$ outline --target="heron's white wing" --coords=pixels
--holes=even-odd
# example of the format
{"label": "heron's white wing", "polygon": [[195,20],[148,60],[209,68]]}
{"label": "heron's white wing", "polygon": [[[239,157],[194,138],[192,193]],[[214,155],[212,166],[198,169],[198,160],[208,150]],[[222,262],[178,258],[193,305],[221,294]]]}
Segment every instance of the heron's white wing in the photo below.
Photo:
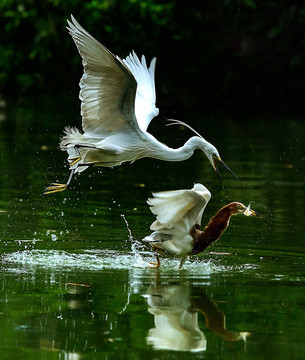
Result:
{"label": "heron's white wing", "polygon": [[125,65],[129,68],[137,82],[137,87],[135,103],[135,112],[139,127],[142,131],[146,131],[149,124],[154,117],[158,115],[159,111],[155,104],[156,102],[156,96],[154,74],[155,72],[156,58],[153,58],[150,64],[149,68],[147,68],[146,60],[143,54],[140,61],[135,52],[131,52],[123,61]]}
{"label": "heron's white wing", "polygon": [[200,211],[199,212],[195,222],[197,225],[201,225],[201,221],[204,210],[211,197],[211,194],[209,190],[203,185],[199,183],[196,183],[192,189],[194,191],[198,194],[202,196],[204,199],[204,204]]}
{"label": "heron's white wing", "polygon": [[156,215],[157,219],[151,226],[151,230],[165,231],[169,229],[180,229],[187,232],[196,224],[200,225],[203,212],[211,196],[209,190],[201,184],[197,184],[190,190],[186,190],[166,191],[153,194],[154,198],[151,198],[147,201],[150,206],[152,212]]}
{"label": "heron's white wing", "polygon": [[80,93],[82,122],[83,129],[88,136],[100,138],[105,137],[117,132],[139,131],[139,127],[135,116],[134,107],[137,83],[134,77],[128,68],[124,64],[119,57],[115,56],[105,47],[92,36],[71,16],[72,22],[68,21],[68,29],[73,39],[82,58],[82,62],[84,67],[84,72],[80,82]]}

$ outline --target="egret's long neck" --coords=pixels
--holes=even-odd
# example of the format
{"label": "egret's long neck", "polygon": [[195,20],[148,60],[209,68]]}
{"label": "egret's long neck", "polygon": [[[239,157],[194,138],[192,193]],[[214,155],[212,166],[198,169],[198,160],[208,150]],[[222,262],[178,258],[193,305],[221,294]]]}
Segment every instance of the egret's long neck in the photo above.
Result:
{"label": "egret's long neck", "polygon": [[194,238],[193,249],[191,254],[197,254],[201,252],[214,242],[217,241],[229,225],[229,220],[233,214],[229,207],[231,205],[229,204],[220,209],[211,219],[203,231],[193,228],[194,235],[193,233]]}
{"label": "egret's long neck", "polygon": [[171,161],[182,161],[187,159],[192,156],[193,152],[197,149],[201,149],[204,153],[205,152],[209,144],[206,140],[197,136],[193,136],[195,137],[190,138],[182,147],[175,149],[170,148],[163,144],[161,145],[163,145],[162,149],[158,149],[159,151],[149,156],[156,158],[160,160]]}

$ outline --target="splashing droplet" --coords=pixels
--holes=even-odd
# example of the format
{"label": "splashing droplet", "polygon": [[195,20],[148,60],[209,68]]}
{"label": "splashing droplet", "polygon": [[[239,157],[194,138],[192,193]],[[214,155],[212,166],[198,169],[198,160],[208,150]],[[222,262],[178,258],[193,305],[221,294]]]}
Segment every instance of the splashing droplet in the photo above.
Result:
{"label": "splashing droplet", "polygon": [[51,240],[54,241],[58,240],[57,236],[55,234],[51,234]]}

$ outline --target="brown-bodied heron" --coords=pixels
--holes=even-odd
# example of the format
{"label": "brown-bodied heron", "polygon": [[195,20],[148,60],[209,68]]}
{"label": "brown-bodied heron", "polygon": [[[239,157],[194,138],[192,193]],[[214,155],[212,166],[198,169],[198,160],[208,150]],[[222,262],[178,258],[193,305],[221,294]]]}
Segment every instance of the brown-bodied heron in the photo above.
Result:
{"label": "brown-bodied heron", "polygon": [[198,183],[191,189],[167,191],[153,193],[154,198],[149,198],[147,202],[150,206],[152,213],[156,215],[156,219],[149,228],[155,231],[150,235],[145,237],[143,241],[148,242],[153,248],[156,253],[157,262],[152,264],[154,268],[160,268],[160,261],[158,253],[167,253],[182,257],[179,268],[179,270],[190,255],[195,255],[200,253],[213,243],[219,239],[228,226],[232,215],[239,214],[243,214],[246,216],[260,216],[257,212],[239,202],[231,202],[223,207],[211,218],[203,231],[201,229],[201,219],[206,206],[211,198],[211,192],[203,185]]}

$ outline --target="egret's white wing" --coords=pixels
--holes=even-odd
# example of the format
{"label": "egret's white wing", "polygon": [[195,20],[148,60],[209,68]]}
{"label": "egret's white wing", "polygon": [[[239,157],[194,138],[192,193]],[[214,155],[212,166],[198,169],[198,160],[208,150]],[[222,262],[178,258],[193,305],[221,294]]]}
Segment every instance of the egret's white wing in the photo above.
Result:
{"label": "egret's white wing", "polygon": [[186,190],[166,191],[153,194],[154,198],[151,198],[147,201],[150,206],[152,212],[156,215],[157,219],[151,226],[151,230],[165,231],[169,229],[183,229],[188,231],[196,224],[200,225],[203,212],[211,196],[209,190],[201,184],[197,184],[190,190]]}
{"label": "egret's white wing", "polygon": [[119,57],[115,56],[92,36],[71,16],[72,23],[68,20],[68,29],[83,60],[84,72],[80,82],[80,86],[81,114],[83,118],[82,125],[85,132],[88,136],[102,138],[118,132],[139,131],[139,129],[135,115],[134,108],[137,83],[134,77],[128,68],[124,64]]}
{"label": "egret's white wing", "polygon": [[153,58],[150,64],[150,68],[147,68],[146,60],[143,54],[140,61],[135,52],[131,52],[123,61],[125,65],[129,68],[137,82],[137,87],[135,103],[135,112],[139,127],[142,131],[146,131],[149,124],[154,117],[158,115],[159,111],[155,104],[156,102],[156,96],[154,74],[155,72],[156,58]]}

